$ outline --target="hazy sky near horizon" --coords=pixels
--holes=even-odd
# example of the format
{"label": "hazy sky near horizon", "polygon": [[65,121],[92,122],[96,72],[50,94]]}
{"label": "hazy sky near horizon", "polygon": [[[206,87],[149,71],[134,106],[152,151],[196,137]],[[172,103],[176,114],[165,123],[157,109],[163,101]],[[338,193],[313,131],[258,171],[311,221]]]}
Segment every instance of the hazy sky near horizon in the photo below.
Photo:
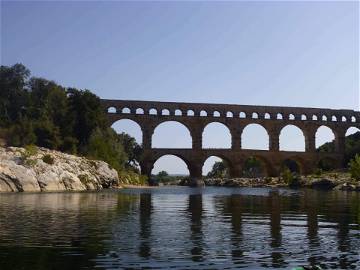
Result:
{"label": "hazy sky near horizon", "polygon": [[[53,80],[65,86],[91,90],[102,98],[225,103],[359,109],[359,1],[320,2],[271,1],[261,2],[179,2],[61,1],[1,1],[1,65],[11,65],[20,62],[28,67],[33,75]],[[155,134],[154,145],[175,144],[180,147],[190,143],[186,131],[170,123],[169,128],[164,129],[159,137]],[[222,129],[214,125],[207,141],[210,146],[222,146],[228,143]],[[266,147],[266,140],[260,138],[260,128],[250,127],[247,145]],[[167,159],[158,163],[154,171],[164,169],[177,173],[185,172],[184,166]],[[296,139],[296,130],[290,130],[283,144],[296,149],[301,149],[302,140]],[[140,137],[135,125],[126,124],[117,124],[117,129],[122,129]],[[326,141],[328,136],[325,132],[318,135],[319,140]]]}

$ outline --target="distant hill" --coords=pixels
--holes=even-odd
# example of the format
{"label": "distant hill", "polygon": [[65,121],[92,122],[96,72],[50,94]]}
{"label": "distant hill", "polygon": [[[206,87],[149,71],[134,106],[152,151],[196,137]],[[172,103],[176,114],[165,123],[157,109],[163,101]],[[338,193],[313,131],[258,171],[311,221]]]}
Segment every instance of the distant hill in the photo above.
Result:
{"label": "distant hill", "polygon": [[[353,134],[346,137],[345,142],[345,164],[349,164],[348,163],[357,153],[360,154],[360,132],[357,132]],[[332,142],[330,142],[326,143],[318,148],[317,151],[322,152],[330,152],[335,150],[335,144],[333,140]]]}

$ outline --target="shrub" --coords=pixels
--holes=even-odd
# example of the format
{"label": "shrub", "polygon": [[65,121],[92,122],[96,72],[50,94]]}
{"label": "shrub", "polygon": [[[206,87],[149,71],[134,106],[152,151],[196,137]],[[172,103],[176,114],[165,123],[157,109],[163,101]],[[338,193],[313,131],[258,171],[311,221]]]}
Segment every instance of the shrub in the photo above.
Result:
{"label": "shrub", "polygon": [[349,165],[351,177],[358,181],[360,180],[360,155],[356,154],[356,156],[350,161]]}
{"label": "shrub", "polygon": [[315,171],[315,175],[318,177],[320,177],[322,175],[323,171],[321,168],[317,168]]}
{"label": "shrub", "polygon": [[30,157],[36,155],[37,153],[37,147],[34,145],[29,145],[25,146],[25,151],[21,152],[21,160],[25,163],[23,164],[29,165],[33,165],[37,163],[30,160]]}
{"label": "shrub", "polygon": [[48,164],[53,165],[54,163],[54,159],[51,155],[47,154],[45,155],[44,155],[42,159],[43,161],[44,162]]}
{"label": "shrub", "polygon": [[294,173],[292,173],[290,169],[288,167],[284,167],[281,174],[281,177],[285,183],[291,187],[296,187],[300,185],[299,176]]}

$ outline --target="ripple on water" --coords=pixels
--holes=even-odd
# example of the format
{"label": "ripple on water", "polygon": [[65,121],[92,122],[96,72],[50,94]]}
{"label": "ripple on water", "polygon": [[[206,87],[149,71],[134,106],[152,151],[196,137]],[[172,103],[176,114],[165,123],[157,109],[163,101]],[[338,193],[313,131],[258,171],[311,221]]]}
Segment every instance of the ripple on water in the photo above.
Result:
{"label": "ripple on water", "polygon": [[182,187],[166,187],[157,189],[130,189],[118,191],[98,192],[30,194],[5,194],[0,196],[0,269],[32,269],[40,262],[44,269],[50,269],[54,264],[67,269],[110,269],[129,268],[160,269],[232,269],[236,268],[257,269],[287,269],[297,265],[321,264],[325,269],[360,269],[359,251],[360,247],[360,195],[350,195],[346,193],[322,192],[307,190],[296,191],[285,189],[251,188],[215,188],[193,189]]}

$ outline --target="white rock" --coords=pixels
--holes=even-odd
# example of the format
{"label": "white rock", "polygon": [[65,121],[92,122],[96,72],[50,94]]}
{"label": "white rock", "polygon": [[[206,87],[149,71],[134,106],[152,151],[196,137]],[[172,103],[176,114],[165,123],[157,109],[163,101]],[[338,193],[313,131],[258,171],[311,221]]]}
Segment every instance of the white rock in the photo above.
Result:
{"label": "white rock", "polygon": [[[36,154],[24,160],[23,155],[26,149],[11,147],[6,148],[0,147],[0,192],[19,191],[52,191],[75,190],[92,190],[101,189],[105,187],[116,187],[119,181],[117,171],[110,168],[107,162],[90,160],[84,158],[42,148],[39,148]],[[54,159],[54,164],[47,164],[42,160],[45,155],[49,155]]]}

